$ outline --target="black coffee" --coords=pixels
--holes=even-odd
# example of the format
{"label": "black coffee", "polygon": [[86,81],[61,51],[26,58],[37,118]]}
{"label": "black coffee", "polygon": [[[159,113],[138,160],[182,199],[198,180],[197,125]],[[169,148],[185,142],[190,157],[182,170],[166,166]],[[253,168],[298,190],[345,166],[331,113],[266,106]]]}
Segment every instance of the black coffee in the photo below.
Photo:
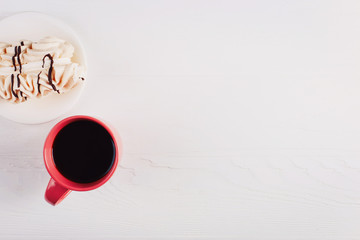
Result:
{"label": "black coffee", "polygon": [[67,125],[59,132],[55,138],[53,145],[53,157],[56,167],[62,175],[72,181],[80,183],[88,183],[96,181],[106,175],[113,165],[115,158],[115,146],[112,137],[106,129],[100,125],[90,120],[78,120]]}

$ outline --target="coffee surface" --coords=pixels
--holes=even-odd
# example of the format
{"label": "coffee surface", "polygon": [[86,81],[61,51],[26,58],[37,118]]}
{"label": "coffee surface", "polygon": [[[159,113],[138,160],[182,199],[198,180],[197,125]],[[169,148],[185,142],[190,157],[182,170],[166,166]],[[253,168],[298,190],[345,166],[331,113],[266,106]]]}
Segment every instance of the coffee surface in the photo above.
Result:
{"label": "coffee surface", "polygon": [[54,162],[56,167],[62,175],[72,181],[80,183],[91,183],[101,178],[107,174],[113,165],[115,158],[115,146],[112,137],[106,129],[97,123],[89,120],[79,120],[69,124],[59,131],[54,141],[52,150]]}

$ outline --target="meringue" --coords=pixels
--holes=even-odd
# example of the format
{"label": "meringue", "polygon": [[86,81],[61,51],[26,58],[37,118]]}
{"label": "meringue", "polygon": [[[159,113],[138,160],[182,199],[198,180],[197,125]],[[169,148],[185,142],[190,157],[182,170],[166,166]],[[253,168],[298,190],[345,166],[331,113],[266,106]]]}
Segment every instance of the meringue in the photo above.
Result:
{"label": "meringue", "polygon": [[20,103],[32,98],[40,98],[52,93],[61,94],[70,90],[81,84],[85,80],[86,70],[84,66],[72,60],[74,53],[74,47],[67,41],[54,37],[46,37],[37,42],[33,42],[26,40],[11,44],[0,42],[0,97],[12,103]]}

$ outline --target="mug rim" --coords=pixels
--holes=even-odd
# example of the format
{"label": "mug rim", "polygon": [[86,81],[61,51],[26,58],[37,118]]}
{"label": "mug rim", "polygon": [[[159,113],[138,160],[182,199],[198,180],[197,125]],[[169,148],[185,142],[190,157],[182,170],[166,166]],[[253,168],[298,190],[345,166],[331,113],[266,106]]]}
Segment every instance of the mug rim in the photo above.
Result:
{"label": "mug rim", "polygon": [[[77,115],[68,117],[62,120],[52,127],[52,128],[48,134],[44,144],[43,155],[45,166],[48,172],[53,179],[59,184],[71,190],[80,191],[87,191],[95,189],[99,187],[109,180],[114,173],[118,164],[119,155],[120,151],[119,146],[117,141],[120,141],[120,139],[115,137],[116,134],[114,132],[109,126],[102,121],[94,117],[83,115]],[[101,178],[93,182],[87,183],[78,183],[70,180],[61,174],[57,168],[56,169],[55,163],[53,158],[52,149],[54,141],[57,135],[63,128],[69,124],[79,120],[89,120],[94,122],[102,126],[110,135],[114,143],[115,147],[115,155],[113,164],[110,170]]]}

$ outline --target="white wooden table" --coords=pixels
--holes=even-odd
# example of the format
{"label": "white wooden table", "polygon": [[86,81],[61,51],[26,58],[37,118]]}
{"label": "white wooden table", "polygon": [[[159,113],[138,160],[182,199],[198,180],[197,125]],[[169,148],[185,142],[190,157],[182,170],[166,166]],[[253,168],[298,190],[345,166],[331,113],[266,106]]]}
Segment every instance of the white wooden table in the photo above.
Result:
{"label": "white wooden table", "polygon": [[[22,125],[0,118],[0,239],[240,239],[342,239],[360,239],[360,4],[359,0],[268,1],[264,0],[246,1],[53,1],[38,0],[13,2],[1,0],[0,18],[24,11],[39,11],[62,19],[78,33],[86,48],[89,62],[88,83],[82,96],[76,107],[55,121],[39,125]],[[72,192],[60,205],[54,207],[46,203],[43,196],[49,178],[42,161],[42,145],[49,130],[59,119],[76,114],[85,114],[102,117],[115,125],[122,136],[124,144],[124,153],[120,166],[112,180],[94,192]]]}

